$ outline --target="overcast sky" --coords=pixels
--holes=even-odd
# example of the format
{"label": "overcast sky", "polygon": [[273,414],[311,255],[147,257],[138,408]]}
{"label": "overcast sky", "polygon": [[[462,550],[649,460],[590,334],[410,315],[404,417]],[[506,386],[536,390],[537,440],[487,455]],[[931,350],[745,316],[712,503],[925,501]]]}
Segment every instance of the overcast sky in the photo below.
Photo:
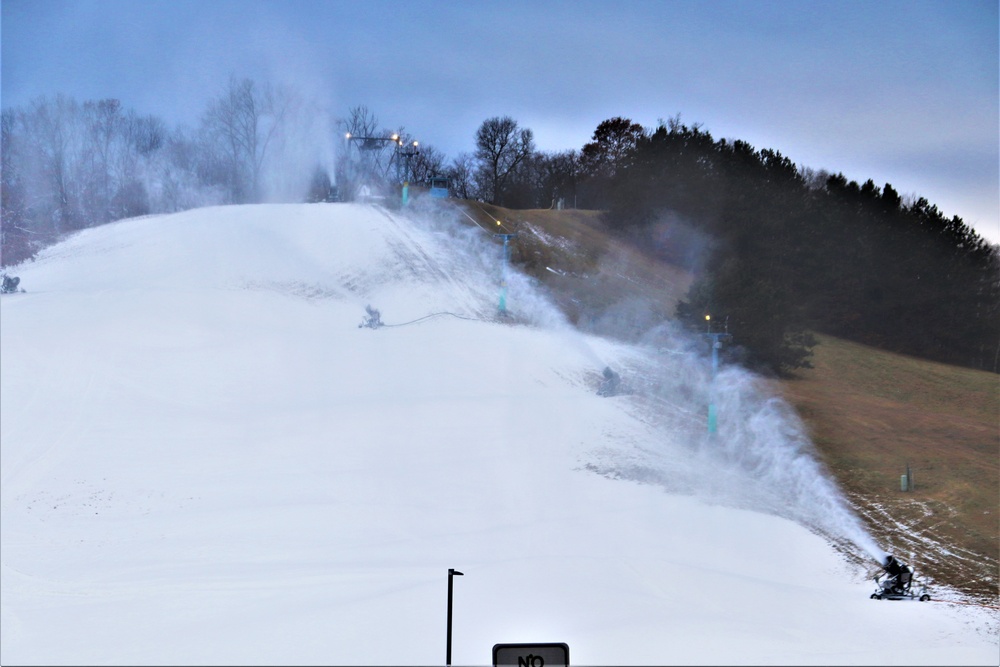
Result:
{"label": "overcast sky", "polygon": [[539,150],[581,149],[602,120],[623,115],[649,128],[678,114],[686,124],[699,123],[716,138],[743,139],[758,148],[776,148],[800,166],[843,173],[851,180],[890,183],[902,194],[924,196],[947,216],[958,215],[992,242],[1000,242],[1000,54],[998,0],[890,1],[578,0],[574,1],[468,0],[405,1],[365,0],[2,0],[2,107],[20,106],[40,95],[66,94],[80,101],[113,97],[134,110],[159,116],[171,124],[196,125],[209,100],[227,84],[229,74],[296,86],[340,117],[359,104],[369,106],[384,127],[400,127],[451,157],[473,148],[475,130],[488,117],[508,115],[533,131]]}

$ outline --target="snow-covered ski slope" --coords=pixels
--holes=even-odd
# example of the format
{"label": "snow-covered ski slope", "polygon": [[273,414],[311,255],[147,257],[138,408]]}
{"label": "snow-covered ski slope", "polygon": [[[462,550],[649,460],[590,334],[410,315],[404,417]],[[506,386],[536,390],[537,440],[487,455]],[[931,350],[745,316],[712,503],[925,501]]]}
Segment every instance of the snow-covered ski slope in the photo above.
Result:
{"label": "snow-covered ski slope", "polygon": [[[573,664],[998,664],[997,618],[988,610],[947,604],[871,601],[872,583],[808,523],[836,539],[864,542],[832,486],[807,456],[795,418],[737,368],[721,372],[714,390],[720,417],[715,441],[704,436],[707,364],[679,339],[663,333],[648,348],[582,335],[563,322],[528,279],[510,275],[506,322],[497,317],[500,246],[487,234],[421,213],[398,214],[358,204],[221,207],[125,221],[84,231],[12,271],[28,292],[0,298],[0,470],[2,474],[0,664],[444,664],[448,567],[465,572],[454,580],[453,664],[487,665],[495,643],[567,642]],[[617,369],[632,393],[606,398],[596,392],[605,365]],[[368,304],[382,312],[383,328],[360,327]]]}

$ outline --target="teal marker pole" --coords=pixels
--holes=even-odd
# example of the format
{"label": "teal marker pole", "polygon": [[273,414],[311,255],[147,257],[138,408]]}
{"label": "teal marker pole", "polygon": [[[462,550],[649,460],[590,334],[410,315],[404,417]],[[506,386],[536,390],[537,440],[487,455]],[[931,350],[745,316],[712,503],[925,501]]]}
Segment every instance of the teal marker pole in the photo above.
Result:
{"label": "teal marker pole", "polygon": [[720,334],[711,334],[710,332],[709,336],[712,342],[712,369],[709,404],[708,409],[708,432],[714,434],[717,430],[717,412],[715,402],[715,380],[718,369],[718,351],[721,346],[719,339]]}
{"label": "teal marker pole", "polygon": [[705,318],[707,323],[708,329],[706,336],[710,339],[712,348],[712,367],[711,382],[709,390],[708,421],[708,430],[709,434],[713,434],[717,432],[717,409],[715,403],[715,381],[718,370],[719,362],[719,351],[722,347],[723,342],[732,338],[728,332],[711,332],[711,316],[706,314]]}
{"label": "teal marker pole", "polygon": [[512,234],[495,234],[495,236],[503,238],[503,246],[501,284],[501,289],[498,309],[501,314],[506,314],[507,286],[507,266],[509,258],[509,240],[516,237],[516,233]]}

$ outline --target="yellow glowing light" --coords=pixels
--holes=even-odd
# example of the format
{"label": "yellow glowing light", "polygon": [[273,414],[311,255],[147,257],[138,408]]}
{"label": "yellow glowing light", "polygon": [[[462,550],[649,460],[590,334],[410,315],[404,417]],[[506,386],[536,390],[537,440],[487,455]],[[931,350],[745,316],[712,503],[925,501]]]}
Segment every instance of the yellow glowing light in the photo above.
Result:
{"label": "yellow glowing light", "polygon": [[711,319],[711,316],[708,314],[705,315],[705,320],[708,321]]}

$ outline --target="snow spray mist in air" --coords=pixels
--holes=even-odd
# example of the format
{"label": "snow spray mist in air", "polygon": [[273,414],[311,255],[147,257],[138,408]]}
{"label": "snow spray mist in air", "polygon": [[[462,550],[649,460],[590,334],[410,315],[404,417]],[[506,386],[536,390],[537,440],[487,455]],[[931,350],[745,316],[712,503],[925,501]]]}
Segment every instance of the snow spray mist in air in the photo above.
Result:
{"label": "snow spray mist in air", "polygon": [[[643,408],[644,416],[659,427],[661,447],[655,452],[620,451],[591,467],[603,473],[658,484],[674,492],[694,495],[710,501],[783,516],[808,526],[839,543],[847,543],[880,562],[885,556],[817,457],[804,425],[791,407],[758,376],[738,366],[723,366],[715,374],[706,355],[707,343],[666,324],[647,336],[648,353],[622,373],[643,378],[632,385],[641,387],[644,395],[633,400]],[[713,403],[718,421],[710,431],[708,405]]]}
{"label": "snow spray mist in air", "polygon": [[811,441],[801,420],[784,400],[770,393],[758,378],[738,367],[727,367],[715,377],[711,389],[719,406],[719,433],[703,437],[701,450],[711,459],[726,465],[752,487],[764,508],[800,521],[833,537],[847,540],[880,562],[884,554],[864,528],[841,491],[817,458]]}
{"label": "snow spray mist in air", "polygon": [[[523,322],[566,333],[567,343],[579,348],[594,364],[595,378],[608,366],[620,374],[637,393],[629,398],[629,409],[642,410],[641,420],[655,425],[660,447],[654,450],[619,445],[600,452],[587,467],[602,474],[658,484],[672,491],[699,496],[707,500],[778,515],[803,523],[839,542],[848,542],[881,563],[884,554],[860,522],[847,501],[815,455],[804,427],[792,409],[765,386],[761,379],[744,369],[730,365],[713,374],[703,341],[670,324],[657,326],[633,346],[620,341],[635,340],[635,326],[649,325],[632,317],[613,318],[631,331],[604,332],[601,354],[592,346],[598,341],[574,328],[534,280],[512,267],[507,273],[508,305]],[[469,278],[482,289],[471,299],[484,304],[493,301],[488,278],[498,273],[501,250],[483,230],[468,227],[461,233],[451,220],[443,229],[464,252],[453,254],[445,267],[447,274]],[[717,409],[717,428],[707,433],[706,414],[710,401]],[[649,310],[636,307],[635,314]]]}

